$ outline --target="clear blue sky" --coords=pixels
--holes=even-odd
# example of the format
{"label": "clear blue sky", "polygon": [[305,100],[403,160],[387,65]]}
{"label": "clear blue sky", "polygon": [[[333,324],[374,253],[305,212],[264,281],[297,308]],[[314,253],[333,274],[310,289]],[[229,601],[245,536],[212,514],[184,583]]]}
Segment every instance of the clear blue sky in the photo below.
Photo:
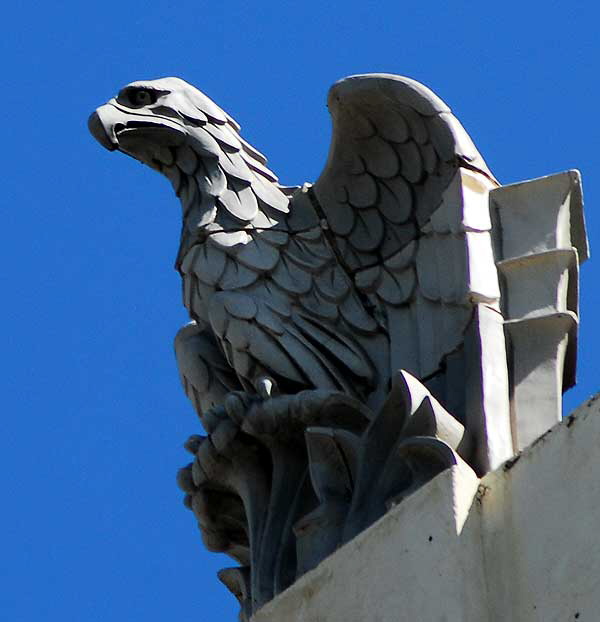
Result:
{"label": "clear blue sky", "polygon": [[217,569],[232,562],[204,551],[191,514],[183,508],[175,480],[176,469],[189,460],[180,445],[200,428],[179,386],[172,349],[173,334],[186,319],[180,300],[180,285],[173,266],[179,232],[178,205],[166,180],[133,160],[103,151],[86,132],[87,115],[126,83],[135,79],[180,75],[203,90],[242,123],[245,137],[266,153],[284,184],[316,179],[327,154],[330,129],[325,97],[329,85],[347,74],[382,71],[412,76],[433,88],[454,109],[498,178],[506,183],[573,168],[582,170],[593,258],[583,268],[578,387],[565,397],[567,411],[598,390],[599,332],[597,316],[600,263],[593,254],[600,238],[600,135],[596,113],[600,52],[597,3],[499,2],[315,2],[144,2],[12,2],[4,8],[1,29],[3,71],[2,192],[4,223],[0,230],[3,273],[2,340],[3,427],[0,472],[4,505],[0,518],[0,619],[12,622],[53,621],[234,621],[238,606],[214,576]]}

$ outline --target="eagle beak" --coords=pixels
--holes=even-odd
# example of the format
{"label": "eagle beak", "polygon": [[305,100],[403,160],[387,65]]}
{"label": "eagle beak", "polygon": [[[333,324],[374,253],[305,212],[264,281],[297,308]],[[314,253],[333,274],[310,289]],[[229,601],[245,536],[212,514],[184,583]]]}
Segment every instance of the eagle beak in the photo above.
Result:
{"label": "eagle beak", "polygon": [[97,111],[94,111],[90,116],[88,120],[88,127],[90,132],[101,145],[110,151],[117,149],[117,143],[110,138],[100,117]]}

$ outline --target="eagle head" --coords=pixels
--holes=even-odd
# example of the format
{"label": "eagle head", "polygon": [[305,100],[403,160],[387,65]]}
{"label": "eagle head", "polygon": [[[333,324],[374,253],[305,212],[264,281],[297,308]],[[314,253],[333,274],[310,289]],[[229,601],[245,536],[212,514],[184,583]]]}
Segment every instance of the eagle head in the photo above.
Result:
{"label": "eagle head", "polygon": [[[226,125],[236,133],[240,130],[238,124],[211,100],[197,89],[180,78],[170,77],[151,81],[135,81],[121,89],[117,96],[98,108],[89,118],[88,124],[90,131],[100,144],[111,151],[117,149],[162,172],[164,168],[172,165],[173,155],[170,150],[186,143],[194,133],[194,129],[208,125]],[[216,145],[198,145],[195,139],[194,150],[205,156],[219,157]]]}
{"label": "eagle head", "polygon": [[[90,116],[88,124],[91,132],[101,145],[112,151],[119,150],[160,172],[170,180],[183,208],[184,225],[178,263],[189,247],[207,233],[216,235],[222,230],[235,231],[250,224],[264,228],[277,222],[273,218],[265,216],[265,210],[274,210],[275,216],[288,212],[289,197],[280,186],[276,176],[266,167],[266,158],[239,136],[240,126],[206,95],[182,79],[170,77],[151,81],[132,82]],[[234,245],[241,234],[224,236],[223,244]]]}

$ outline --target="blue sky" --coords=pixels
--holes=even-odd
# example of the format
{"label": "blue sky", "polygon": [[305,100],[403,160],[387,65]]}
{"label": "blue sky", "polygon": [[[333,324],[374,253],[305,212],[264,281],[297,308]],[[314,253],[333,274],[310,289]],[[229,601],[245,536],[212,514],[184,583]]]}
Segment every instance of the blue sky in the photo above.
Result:
{"label": "blue sky", "polygon": [[582,171],[592,258],[582,269],[579,385],[565,397],[566,412],[598,390],[598,283],[600,267],[593,254],[600,235],[600,134],[594,106],[600,100],[598,10],[593,2],[411,3],[384,0],[377,3],[265,2],[130,2],[11,4],[4,8],[1,29],[3,72],[3,225],[0,232],[5,299],[2,314],[4,432],[0,460],[4,508],[0,516],[0,619],[9,621],[234,621],[238,607],[214,574],[231,560],[204,551],[191,514],[183,508],[174,473],[188,458],[180,445],[200,428],[179,386],[171,343],[176,331],[185,321],[178,277],[172,267],[178,242],[178,204],[167,181],[137,162],[102,150],[86,132],[87,115],[129,81],[177,74],[199,87],[242,123],[244,136],[268,155],[271,167],[289,184],[316,179],[325,160],[331,132],[325,102],[328,86],[347,74],[377,71],[406,74],[429,85],[453,108],[498,178],[505,184],[576,167]]}

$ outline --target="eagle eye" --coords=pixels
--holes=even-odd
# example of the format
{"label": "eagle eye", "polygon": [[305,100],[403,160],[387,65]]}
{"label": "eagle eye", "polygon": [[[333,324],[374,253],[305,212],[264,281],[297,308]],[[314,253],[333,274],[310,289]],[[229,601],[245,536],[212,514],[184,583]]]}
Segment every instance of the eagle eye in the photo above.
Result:
{"label": "eagle eye", "polygon": [[129,107],[137,108],[149,105],[155,103],[157,100],[158,94],[150,89],[138,88],[126,88],[119,94],[117,101]]}
{"label": "eagle eye", "polygon": [[147,90],[142,89],[134,91],[131,98],[136,105],[147,105],[152,103],[153,98],[151,92]]}

